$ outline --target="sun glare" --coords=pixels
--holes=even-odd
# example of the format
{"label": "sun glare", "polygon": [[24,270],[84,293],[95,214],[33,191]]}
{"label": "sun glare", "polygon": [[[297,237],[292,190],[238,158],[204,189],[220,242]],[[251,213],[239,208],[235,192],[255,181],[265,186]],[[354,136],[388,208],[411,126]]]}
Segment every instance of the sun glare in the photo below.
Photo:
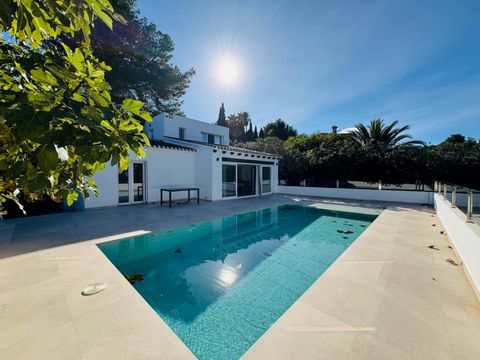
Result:
{"label": "sun glare", "polygon": [[239,80],[240,70],[238,64],[231,58],[223,58],[218,62],[217,67],[217,76],[220,82],[227,86],[232,86]]}

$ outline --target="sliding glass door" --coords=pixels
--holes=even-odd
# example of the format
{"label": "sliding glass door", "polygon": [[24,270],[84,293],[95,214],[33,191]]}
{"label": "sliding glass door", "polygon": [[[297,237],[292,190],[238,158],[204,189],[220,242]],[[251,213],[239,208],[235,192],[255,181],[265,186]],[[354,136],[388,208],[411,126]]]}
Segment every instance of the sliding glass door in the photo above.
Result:
{"label": "sliding glass door", "polygon": [[262,175],[261,179],[262,187],[262,194],[269,193],[273,192],[272,191],[271,172],[271,167],[267,166],[263,166],[261,167],[262,171]]}
{"label": "sliding glass door", "polygon": [[230,198],[250,196],[272,193],[272,166],[255,165],[235,163],[222,163],[222,198]]}
{"label": "sliding glass door", "polygon": [[256,173],[257,165],[243,165],[237,164],[237,197],[256,195]]}
{"label": "sliding glass door", "polygon": [[237,188],[236,173],[236,165],[224,164],[222,166],[222,197],[224,198],[231,197],[235,197]]}

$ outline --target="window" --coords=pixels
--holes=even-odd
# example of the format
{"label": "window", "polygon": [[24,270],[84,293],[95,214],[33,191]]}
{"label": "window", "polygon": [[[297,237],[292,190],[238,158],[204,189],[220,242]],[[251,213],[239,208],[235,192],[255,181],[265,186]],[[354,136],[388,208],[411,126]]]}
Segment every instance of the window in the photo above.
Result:
{"label": "window", "polygon": [[271,167],[270,167],[264,166],[266,167],[262,167],[262,193],[269,193],[272,191],[271,188]]}
{"label": "window", "polygon": [[180,127],[179,130],[179,139],[185,139],[185,128]]}
{"label": "window", "polygon": [[207,133],[202,133],[202,137],[203,141],[209,144],[222,144],[222,138],[221,136]]}
{"label": "window", "polygon": [[222,167],[222,197],[232,197],[236,196],[236,167],[235,165],[231,165],[223,164]]}

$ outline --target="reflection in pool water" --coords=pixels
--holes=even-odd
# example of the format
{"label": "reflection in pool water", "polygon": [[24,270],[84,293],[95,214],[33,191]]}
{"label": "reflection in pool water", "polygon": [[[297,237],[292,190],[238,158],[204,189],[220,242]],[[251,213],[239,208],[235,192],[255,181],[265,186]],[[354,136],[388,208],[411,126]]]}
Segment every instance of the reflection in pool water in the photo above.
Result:
{"label": "reflection in pool water", "polygon": [[135,288],[193,352],[199,359],[237,359],[264,333],[366,228],[376,216],[323,210],[302,206],[286,205],[237,215],[151,234],[100,244],[100,248],[117,268],[124,274],[140,273],[145,275],[145,280],[135,283]]}

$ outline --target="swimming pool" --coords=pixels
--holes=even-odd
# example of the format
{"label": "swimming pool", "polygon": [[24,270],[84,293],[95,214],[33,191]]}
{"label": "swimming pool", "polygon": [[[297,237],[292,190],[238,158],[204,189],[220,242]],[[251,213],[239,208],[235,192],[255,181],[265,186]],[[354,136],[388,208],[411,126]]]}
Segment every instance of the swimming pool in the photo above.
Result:
{"label": "swimming pool", "polygon": [[238,359],[311,285],[364,230],[377,216],[318,209],[309,206],[283,205],[149,234],[100,244],[99,248],[123,275],[142,274],[143,280],[135,282],[133,286],[199,359]]}

